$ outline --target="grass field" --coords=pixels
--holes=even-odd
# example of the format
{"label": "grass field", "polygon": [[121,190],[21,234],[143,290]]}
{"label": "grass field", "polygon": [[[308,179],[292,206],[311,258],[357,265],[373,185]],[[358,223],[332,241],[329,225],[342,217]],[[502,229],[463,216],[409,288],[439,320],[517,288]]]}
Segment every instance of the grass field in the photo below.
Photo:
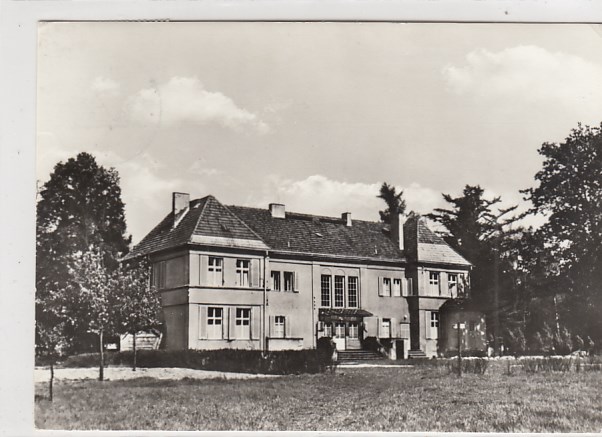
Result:
{"label": "grass field", "polygon": [[[36,401],[35,420],[37,428],[50,429],[223,430],[293,430],[525,432],[600,432],[602,428],[602,371],[574,373],[505,374],[502,368],[488,370],[485,376],[465,375],[460,379],[448,373],[446,369],[429,366],[418,366],[413,368],[381,368],[339,369],[334,373],[292,376],[255,380],[160,381],[149,379],[103,382],[94,381],[60,382],[55,386],[55,399],[52,403],[47,400]],[[37,384],[37,393],[45,394],[46,385]]]}

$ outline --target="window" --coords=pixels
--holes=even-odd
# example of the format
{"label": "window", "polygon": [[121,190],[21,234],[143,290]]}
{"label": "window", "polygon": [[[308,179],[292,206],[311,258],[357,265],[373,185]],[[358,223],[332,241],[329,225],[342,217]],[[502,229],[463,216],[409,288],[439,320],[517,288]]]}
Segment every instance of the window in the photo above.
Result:
{"label": "window", "polygon": [[359,337],[359,326],[357,322],[350,322],[348,326],[348,337],[351,339],[358,339]]}
{"label": "window", "polygon": [[477,329],[477,323],[474,321],[469,321],[468,324],[468,331],[473,332],[475,332]]}
{"label": "window", "polygon": [[450,274],[452,273],[448,274],[448,283],[449,295],[452,297],[457,297],[458,274]]}
{"label": "window", "polygon": [[223,323],[223,309],[221,308],[209,307],[207,310],[207,339],[223,339],[223,331],[222,327]]}
{"label": "window", "polygon": [[401,279],[397,278],[394,278],[393,281],[392,295],[395,296],[401,296]]}
{"label": "window", "polygon": [[440,293],[439,283],[440,283],[439,279],[440,275],[439,272],[429,272],[429,287],[430,295],[439,295]]}
{"label": "window", "polygon": [[344,307],[344,282],[345,276],[335,276],[334,295],[334,307]]}
{"label": "window", "polygon": [[358,306],[358,278],[351,275],[348,279],[348,302],[347,300],[348,307],[354,308]]}
{"label": "window", "polygon": [[237,285],[241,287],[249,287],[249,260],[240,260],[240,259],[236,261],[236,271]]}
{"label": "window", "polygon": [[235,330],[235,338],[240,339],[250,339],[250,326],[251,310],[247,308],[236,308]]}
{"label": "window", "polygon": [[331,282],[331,276],[327,275],[321,275],[321,306],[326,307],[330,307]]}
{"label": "window", "polygon": [[383,286],[382,284],[383,290],[383,296],[391,296],[391,279],[389,278],[383,278]]}
{"label": "window", "polygon": [[430,312],[430,322],[429,331],[430,333],[429,338],[433,339],[437,339],[438,338],[439,316],[438,312]]}
{"label": "window", "polygon": [[332,337],[332,325],[329,323],[325,323],[324,326],[324,332],[325,336],[330,337]]}
{"label": "window", "polygon": [[273,271],[271,272],[272,290],[277,291],[281,291],[281,276],[279,271]]}
{"label": "window", "polygon": [[292,272],[284,272],[284,291],[293,291],[294,289],[294,273]]}
{"label": "window", "polygon": [[223,259],[215,257],[209,257],[208,268],[208,281],[209,285],[216,286],[223,286]]}
{"label": "window", "polygon": [[277,338],[284,338],[285,336],[285,316],[275,316],[274,321],[274,329],[272,335],[272,337]]}
{"label": "window", "polygon": [[391,320],[389,319],[382,319],[381,326],[381,333],[380,338],[390,338],[391,336]]}

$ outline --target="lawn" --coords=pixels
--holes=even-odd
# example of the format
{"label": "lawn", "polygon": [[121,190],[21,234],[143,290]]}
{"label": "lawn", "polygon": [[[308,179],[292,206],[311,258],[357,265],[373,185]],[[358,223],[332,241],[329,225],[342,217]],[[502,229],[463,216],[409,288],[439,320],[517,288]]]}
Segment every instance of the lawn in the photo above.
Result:
{"label": "lawn", "polygon": [[[602,371],[560,373],[552,372],[529,375],[520,371],[508,376],[501,367],[488,370],[484,376],[469,374],[459,378],[445,369],[432,366],[418,366],[411,368],[371,368],[339,369],[334,373],[292,376],[251,380],[199,380],[161,381],[146,378],[126,381],[92,381],[60,382],[55,385],[55,401],[37,400],[35,408],[35,420],[37,428],[52,429],[221,430],[318,430],[341,431],[452,431],[487,432],[600,432],[602,428]],[[38,394],[45,394],[46,384],[38,384],[36,388]]]}

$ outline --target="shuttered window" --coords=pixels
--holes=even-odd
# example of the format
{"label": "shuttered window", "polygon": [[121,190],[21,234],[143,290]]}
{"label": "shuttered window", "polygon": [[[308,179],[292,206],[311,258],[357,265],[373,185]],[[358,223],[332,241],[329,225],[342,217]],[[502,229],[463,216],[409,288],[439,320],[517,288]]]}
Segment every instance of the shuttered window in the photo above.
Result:
{"label": "shuttered window", "polygon": [[239,258],[236,262],[236,275],[237,285],[241,287],[249,287],[249,260],[240,260]]}
{"label": "shuttered window", "polygon": [[250,330],[251,318],[251,310],[247,308],[236,308],[235,333],[235,339],[250,339],[251,329]]}
{"label": "shuttered window", "polygon": [[391,278],[382,278],[382,295],[385,296],[391,296]]}
{"label": "shuttered window", "polygon": [[279,271],[272,271],[271,274],[272,287],[270,288],[274,291],[281,291],[281,275]]}
{"label": "shuttered window", "polygon": [[294,286],[294,282],[295,276],[293,272],[285,272],[283,273],[284,279],[284,291],[293,291],[295,287]]}
{"label": "shuttered window", "polygon": [[272,337],[277,338],[284,338],[285,336],[285,322],[286,324],[285,316],[275,316],[274,319],[274,323],[273,328]]}
{"label": "shuttered window", "polygon": [[401,296],[401,279],[397,278],[394,278],[393,280],[392,295],[393,296],[397,297]]}
{"label": "shuttered window", "polygon": [[458,286],[458,276],[459,275],[450,273],[449,275],[448,273],[448,284],[449,296],[453,297],[457,297],[457,293],[458,289],[457,284]]}
{"label": "shuttered window", "polygon": [[440,295],[440,276],[439,272],[435,272],[431,271],[430,273],[429,271],[429,295],[433,296],[437,296]]}
{"label": "shuttered window", "polygon": [[[213,307],[209,307],[207,310],[207,339],[223,339],[223,308]],[[203,323],[202,319],[200,323]]]}
{"label": "shuttered window", "polygon": [[209,257],[208,264],[207,269],[208,267],[208,285],[215,286],[223,286],[223,258],[213,257]]}

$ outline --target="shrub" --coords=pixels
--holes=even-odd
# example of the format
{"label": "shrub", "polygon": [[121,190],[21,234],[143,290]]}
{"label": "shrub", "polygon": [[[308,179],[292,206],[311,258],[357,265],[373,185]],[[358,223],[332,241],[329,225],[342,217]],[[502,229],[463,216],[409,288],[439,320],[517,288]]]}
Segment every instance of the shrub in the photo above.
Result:
{"label": "shrub", "polygon": [[[486,371],[489,365],[489,360],[482,358],[472,358],[470,359],[464,359],[461,361],[462,369],[462,373],[469,373],[483,375]],[[458,366],[459,364],[457,359],[449,359],[446,364],[448,369],[450,373],[458,373]]]}
{"label": "shrub", "polygon": [[528,373],[537,373],[541,371],[546,372],[555,371],[566,372],[571,370],[573,360],[571,358],[555,357],[546,357],[544,358],[529,358],[521,360],[521,364],[524,370]]}
{"label": "shrub", "polygon": [[[137,352],[137,366],[142,367],[174,367],[231,372],[282,374],[319,373],[325,370],[331,363],[331,358],[326,356],[318,350],[281,351],[268,352],[264,357],[263,352],[256,350],[247,350],[226,349],[209,351],[187,350],[177,350],[173,351],[159,350],[142,350]],[[99,354],[83,354],[69,357],[61,364],[65,367],[98,367]],[[124,365],[131,366],[133,362],[133,352],[129,351],[105,353],[105,365]]]}

